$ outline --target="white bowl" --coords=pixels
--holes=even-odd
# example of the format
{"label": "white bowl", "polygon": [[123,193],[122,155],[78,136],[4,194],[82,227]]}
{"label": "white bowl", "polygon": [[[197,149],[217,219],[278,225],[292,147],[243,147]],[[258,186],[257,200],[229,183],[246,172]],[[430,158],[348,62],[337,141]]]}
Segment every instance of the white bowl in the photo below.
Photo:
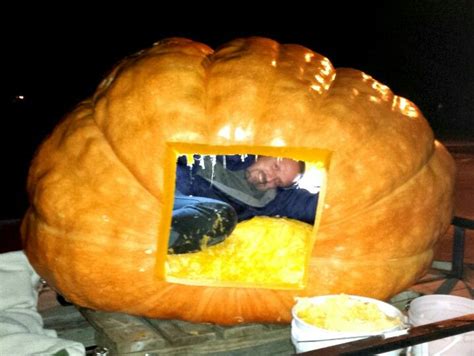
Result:
{"label": "white bowl", "polygon": [[[303,352],[318,349],[356,340],[376,335],[380,335],[404,329],[405,318],[401,311],[395,307],[385,302],[371,298],[353,295],[347,295],[350,299],[354,299],[358,301],[375,304],[384,314],[391,318],[398,318],[401,323],[382,330],[366,332],[368,331],[337,331],[320,328],[310,324],[298,317],[297,312],[300,301],[298,301],[292,309],[292,317],[291,338],[297,352]],[[331,298],[339,297],[341,295],[325,295],[308,298],[300,298],[315,305],[321,304]]]}

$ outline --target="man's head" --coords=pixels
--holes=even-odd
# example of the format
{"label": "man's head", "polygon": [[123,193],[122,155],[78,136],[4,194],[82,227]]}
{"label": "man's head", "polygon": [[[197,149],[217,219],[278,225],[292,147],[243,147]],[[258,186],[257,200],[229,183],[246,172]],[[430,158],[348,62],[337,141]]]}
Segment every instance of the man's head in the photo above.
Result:
{"label": "man's head", "polygon": [[278,187],[288,187],[295,183],[304,172],[304,162],[294,160],[285,158],[279,158],[264,156],[259,156],[257,160],[246,170],[246,178],[249,183],[253,185],[259,190],[264,191]]}

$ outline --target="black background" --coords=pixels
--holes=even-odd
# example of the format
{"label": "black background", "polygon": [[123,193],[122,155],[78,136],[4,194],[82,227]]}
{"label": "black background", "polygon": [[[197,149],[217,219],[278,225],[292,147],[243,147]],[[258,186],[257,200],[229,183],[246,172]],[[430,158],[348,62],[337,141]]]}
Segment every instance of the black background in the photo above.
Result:
{"label": "black background", "polygon": [[21,6],[4,12],[1,28],[3,60],[2,91],[0,112],[1,128],[2,189],[1,194],[0,220],[22,217],[27,205],[25,184],[29,163],[38,145],[64,115],[80,101],[91,95],[102,78],[120,59],[167,37],[180,36],[203,42],[214,48],[236,37],[255,36],[269,37],[283,43],[295,43],[303,45],[329,58],[335,67],[349,67],[360,69],[391,88],[393,92],[414,102],[422,111],[430,123],[437,137],[443,140],[474,140],[472,125],[474,109],[473,91],[474,6],[471,0],[420,1],[389,1],[383,4],[338,2],[324,8],[317,2],[304,5],[298,4],[262,3],[263,11],[256,13],[254,7],[240,3],[216,3],[213,9],[192,8],[184,3],[173,9],[122,9],[120,16],[108,10],[100,12],[91,5],[73,4],[67,9]]}

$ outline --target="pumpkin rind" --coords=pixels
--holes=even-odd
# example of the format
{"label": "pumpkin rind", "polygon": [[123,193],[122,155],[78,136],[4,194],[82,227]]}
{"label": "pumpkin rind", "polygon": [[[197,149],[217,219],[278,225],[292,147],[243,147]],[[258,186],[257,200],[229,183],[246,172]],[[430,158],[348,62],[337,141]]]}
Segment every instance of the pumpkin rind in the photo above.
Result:
{"label": "pumpkin rind", "polygon": [[[355,69],[334,69],[328,59],[301,46],[285,45],[263,38],[238,39],[223,46],[215,53],[205,45],[184,39],[175,38],[158,42],[153,47],[123,61],[101,84],[92,98],[83,102],[60,123],[49,138],[43,142],[31,165],[28,182],[31,205],[23,220],[22,233],[27,256],[36,270],[50,285],[76,304],[95,309],[119,311],[151,317],[172,318],[228,324],[243,322],[289,322],[294,297],[343,292],[387,299],[412,284],[430,266],[436,241],[449,226],[453,209],[454,162],[444,147],[436,141],[426,120],[414,104],[393,94],[390,89]],[[164,164],[168,144],[180,142],[221,146],[307,147],[332,151],[322,215],[309,266],[307,287],[303,290],[288,291],[253,288],[202,287],[168,283],[157,279],[155,273],[157,239],[165,239],[158,233],[169,192],[163,187],[168,168]]]}

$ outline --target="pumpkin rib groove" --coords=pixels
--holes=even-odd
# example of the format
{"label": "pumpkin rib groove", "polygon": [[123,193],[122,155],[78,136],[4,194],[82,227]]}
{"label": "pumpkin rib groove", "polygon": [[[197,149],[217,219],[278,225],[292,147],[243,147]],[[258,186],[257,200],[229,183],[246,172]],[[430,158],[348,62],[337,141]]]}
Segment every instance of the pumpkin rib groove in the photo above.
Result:
{"label": "pumpkin rib groove", "polygon": [[203,83],[204,91],[203,89],[204,95],[204,115],[209,118],[209,105],[210,107],[209,98],[208,88],[209,84],[210,74],[212,70],[213,61],[211,59],[212,53],[205,57],[202,61],[203,62],[207,61],[207,63],[202,63],[202,66],[205,72]]}
{"label": "pumpkin rib groove", "polygon": [[[269,89],[265,91],[264,90],[265,95],[263,100],[265,104],[261,106],[264,108],[269,107],[271,103],[270,99],[274,91],[277,79],[278,79],[278,72],[275,70],[273,70],[271,80],[269,84],[268,82]],[[261,110],[259,114],[255,118],[253,125],[255,125],[255,122],[262,122],[265,120],[261,120],[265,117],[266,113],[265,110]],[[273,55],[275,56],[276,54],[276,60],[274,56],[273,58],[278,62],[279,58],[281,54],[282,46],[278,45],[277,43],[278,48],[274,49]]]}
{"label": "pumpkin rib groove", "polygon": [[119,162],[140,185],[146,192],[158,202],[161,202],[161,199],[153,193],[143,181],[140,176],[135,173],[127,164],[112,143],[113,142],[103,130],[101,130],[100,125],[98,125],[95,119],[95,114],[93,121],[96,125],[99,132],[100,132],[114,156],[116,158],[116,162]]}
{"label": "pumpkin rib groove", "polygon": [[140,51],[127,57],[116,63],[105,77],[99,84],[94,94],[91,99],[94,108],[96,103],[107,93],[110,87],[114,84],[116,79],[120,76],[125,69],[131,66],[137,62],[140,58],[144,56],[144,52]]}
{"label": "pumpkin rib groove", "polygon": [[218,291],[217,289],[213,288],[208,288],[203,292],[203,296],[204,297],[200,298],[200,302],[195,309],[195,310],[194,314],[199,316],[205,314],[206,310],[207,310],[210,303],[212,304],[212,300],[214,299],[215,301],[215,298],[213,298]]}
{"label": "pumpkin rib groove", "polygon": [[[317,112],[323,104],[329,95],[331,89],[335,81],[337,75],[335,69],[331,64],[330,66],[331,70],[334,75],[330,78],[328,86],[323,88],[322,93],[311,89],[311,85],[314,85],[312,81],[307,81],[306,86],[311,94],[310,97],[312,101],[313,105],[312,104],[312,109]],[[314,56],[322,57],[321,61],[327,60],[328,63],[330,63],[328,59],[312,51],[310,53]],[[282,45],[282,47],[289,51],[291,50],[291,45]],[[302,76],[306,73],[306,68],[301,74]],[[329,77],[329,74],[327,74],[326,78]],[[312,75],[313,78],[317,75]],[[312,68],[314,72],[314,68]]]}
{"label": "pumpkin rib groove", "polygon": [[277,305],[271,309],[278,310],[280,315],[281,320],[277,322],[287,321],[291,320],[291,313],[288,312],[291,308],[294,303],[296,297],[302,294],[307,295],[306,291],[308,287],[308,285],[303,289],[297,290],[294,296],[287,291],[275,290],[273,294],[275,301],[273,303]]}
{"label": "pumpkin rib groove", "polygon": [[391,197],[391,195],[395,194],[407,184],[409,184],[411,180],[416,178],[416,176],[422,173],[424,169],[426,169],[431,161],[434,157],[435,153],[433,151],[428,160],[423,164],[418,167],[414,174],[410,176],[399,184],[392,190],[372,200],[366,202],[362,205],[358,204],[361,208],[353,212],[353,214],[348,215],[346,214],[344,218],[340,218],[335,221],[328,222],[327,224],[324,220],[324,213],[323,213],[321,222],[319,227],[329,227],[336,224],[340,224],[350,220],[356,219],[357,217],[366,213],[366,207],[373,207],[378,204]]}
{"label": "pumpkin rib groove", "polygon": [[[364,136],[363,140],[359,140],[356,146],[350,146],[350,149],[330,147],[334,154],[331,161],[328,179],[328,189],[331,190],[332,177],[338,177],[338,172],[346,169],[351,169],[353,162],[353,157],[365,157],[366,154],[371,154],[371,146],[380,140],[379,136],[387,127],[381,119],[383,114],[390,114],[392,110],[388,112],[372,114],[370,122],[375,124],[374,129],[367,132],[369,136]],[[400,176],[397,175],[393,176],[392,181],[397,184],[397,187],[392,187],[392,182],[387,181],[391,188],[395,189],[399,186],[403,185],[412,178],[412,175],[416,175],[431,158],[434,153],[434,147],[432,143],[429,150],[424,150],[416,155],[420,158],[415,159],[411,155],[410,160],[418,163],[406,167],[400,172]],[[380,186],[378,191],[372,195],[369,199],[365,199],[361,202],[354,200],[352,203],[346,204],[344,215],[347,216],[355,211],[356,214],[366,206],[377,203],[380,200],[390,191],[386,187]],[[351,69],[347,69],[340,73],[346,76],[342,78],[336,74],[336,87],[341,85],[338,81],[347,81],[347,78],[364,76],[363,72]],[[421,115],[414,127],[424,130],[424,141],[428,142],[432,142],[432,133],[430,128],[422,122],[423,119]],[[384,108],[393,106],[395,96],[388,87],[384,95],[388,98],[393,98],[383,104]],[[360,176],[360,184],[364,184],[369,177]],[[330,172],[333,164],[337,165],[339,170],[336,172]],[[371,78],[371,87],[376,84],[381,85],[375,79]],[[410,147],[413,145],[412,152],[415,152],[415,142],[407,142]],[[377,162],[373,162],[374,166],[374,173],[378,173]],[[394,120],[405,120],[404,116],[391,119]],[[400,126],[395,121],[391,125]],[[400,181],[404,175],[406,180]],[[333,95],[329,100],[335,100]],[[338,74],[341,69],[337,69]],[[328,104],[325,105],[326,111]],[[379,159],[383,159],[382,155]],[[345,96],[340,93],[339,95]]]}
{"label": "pumpkin rib groove", "polygon": [[[370,199],[365,201],[361,205],[360,201],[355,202],[357,209],[355,212],[354,216],[358,215],[366,207],[375,204],[379,201],[384,199],[387,194],[391,194],[406,184],[422,170],[433,158],[436,153],[434,144],[431,144],[429,150],[424,153],[416,166],[412,166],[410,170],[411,175],[406,175],[405,179],[400,181],[401,176],[397,176],[397,186],[393,187],[389,192],[385,188],[381,190],[382,191]],[[341,170],[345,167],[343,166],[349,167],[353,164],[350,158],[352,156],[361,156],[360,152],[371,145],[377,138],[378,130],[383,130],[384,126],[382,125],[377,125],[377,130],[373,130],[370,134],[370,136],[365,138],[364,142],[358,145],[357,150],[347,151],[346,158],[338,157],[338,161],[337,163]],[[331,172],[327,179],[331,182]],[[344,214],[348,217],[343,220],[349,219],[351,215],[347,216],[347,212]],[[373,171],[377,171],[376,166]],[[352,206],[348,206],[348,208],[353,208]],[[342,219],[338,219],[338,221],[343,221]]]}
{"label": "pumpkin rib groove", "polygon": [[[119,67],[116,71],[114,79],[109,81],[108,87],[101,92],[101,96],[96,98],[95,113],[94,118],[115,154],[123,164],[133,175],[138,182],[157,200],[161,201],[156,185],[162,184],[148,178],[148,171],[143,171],[143,165],[135,161],[136,157],[131,158],[128,152],[127,142],[123,142],[124,136],[116,138],[116,125],[120,126],[120,122],[110,121],[110,117],[117,113],[117,107],[109,104],[111,102],[116,103],[121,100],[127,104],[119,108],[129,111],[131,106],[142,105],[137,111],[139,115],[132,120],[128,120],[126,113],[119,112],[126,123],[124,127],[134,129],[138,117],[144,121],[154,122],[158,129],[162,131],[165,126],[160,124],[163,120],[154,113],[150,114],[154,108],[152,93],[142,92],[135,85],[130,85],[130,81],[142,79],[146,80],[149,87],[155,78],[155,72],[158,76],[163,73],[156,69],[166,58],[171,57],[176,59],[175,66],[184,68],[189,64],[184,62],[189,58],[193,59],[193,69],[198,59],[203,69],[202,62],[212,53],[211,49],[204,45],[180,38],[173,38],[158,42],[152,47],[144,51],[139,52],[137,56],[125,60],[119,63]],[[148,101],[140,102],[143,93]],[[145,74],[151,74],[149,78],[143,78]],[[103,130],[104,127],[112,128],[112,130]],[[150,105],[149,113],[147,107],[143,105]],[[161,143],[157,143],[157,147],[161,147]],[[164,142],[168,142],[167,137]]]}
{"label": "pumpkin rib groove", "polygon": [[[305,63],[313,63],[313,57],[317,57],[320,63],[325,62],[329,68],[329,72],[323,77],[320,76],[321,72],[321,68],[315,64],[312,64],[310,68],[299,65],[302,72],[300,74],[302,78],[299,78],[299,82],[312,94],[310,96],[312,104],[312,110],[317,112],[323,104],[328,96],[332,87],[336,80],[337,72],[328,59],[311,50],[304,55],[311,55],[309,60],[305,59]],[[287,56],[294,50],[295,45],[283,44],[285,45],[280,45],[281,50],[278,53],[280,57],[282,52],[289,53]],[[324,86],[315,79],[317,76],[321,77],[324,82],[324,80],[329,78],[329,84],[325,81],[326,87]],[[311,86],[315,84],[321,84],[321,88],[325,90],[318,91],[311,89]],[[304,79],[306,73],[308,73],[312,80]],[[314,75],[316,67],[319,71],[318,74]],[[331,72],[333,76],[330,76]]]}

